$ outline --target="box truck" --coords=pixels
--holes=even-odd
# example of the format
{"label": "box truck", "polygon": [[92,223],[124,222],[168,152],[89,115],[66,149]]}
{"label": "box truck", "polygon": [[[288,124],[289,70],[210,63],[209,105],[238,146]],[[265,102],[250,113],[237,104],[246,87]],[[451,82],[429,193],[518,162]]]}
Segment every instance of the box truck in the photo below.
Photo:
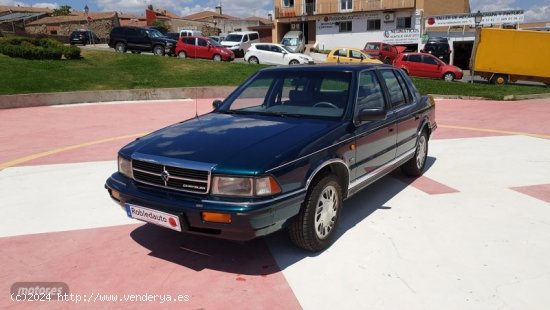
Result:
{"label": "box truck", "polygon": [[505,84],[509,82],[514,82],[518,80],[536,81],[550,85],[550,32],[509,29],[487,28],[483,28],[479,30],[479,34],[474,45],[470,66],[473,70],[473,73],[482,77],[495,84]]}

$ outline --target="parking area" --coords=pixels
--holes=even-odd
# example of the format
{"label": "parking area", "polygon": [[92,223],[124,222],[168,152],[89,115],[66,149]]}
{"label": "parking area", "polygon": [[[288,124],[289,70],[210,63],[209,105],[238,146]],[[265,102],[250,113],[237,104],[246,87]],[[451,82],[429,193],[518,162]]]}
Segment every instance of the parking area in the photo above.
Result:
{"label": "parking area", "polygon": [[[244,244],[181,234],[128,219],[125,214],[109,197],[103,186],[107,177],[117,169],[116,153],[121,146],[152,130],[211,111],[211,99],[103,103],[0,110],[0,245],[4,258],[0,272],[0,308],[24,309],[38,304],[45,309],[116,307],[127,308],[205,309],[220,308],[340,309],[345,308],[400,309],[547,309],[550,301],[547,289],[550,285],[550,117],[550,99],[507,102],[443,99],[436,101],[437,129],[430,144],[427,172],[420,178],[409,180],[396,171],[345,202],[338,240],[325,252],[314,254],[295,248],[282,231]],[[65,301],[13,301],[8,293],[15,282],[65,282],[75,298]],[[156,296],[142,301],[144,295]]]}

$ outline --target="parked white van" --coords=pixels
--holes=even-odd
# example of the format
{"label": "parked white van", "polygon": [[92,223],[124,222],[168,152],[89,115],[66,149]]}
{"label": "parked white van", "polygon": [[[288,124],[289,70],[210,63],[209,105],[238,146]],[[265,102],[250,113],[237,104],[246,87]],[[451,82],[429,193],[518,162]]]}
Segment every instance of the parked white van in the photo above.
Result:
{"label": "parked white van", "polygon": [[181,37],[194,36],[203,36],[201,31],[195,30],[180,30],[180,39]]}
{"label": "parked white van", "polygon": [[259,33],[256,31],[243,31],[241,32],[235,32],[229,33],[221,43],[225,47],[233,51],[235,55],[243,56],[251,45],[253,43],[260,43]]}

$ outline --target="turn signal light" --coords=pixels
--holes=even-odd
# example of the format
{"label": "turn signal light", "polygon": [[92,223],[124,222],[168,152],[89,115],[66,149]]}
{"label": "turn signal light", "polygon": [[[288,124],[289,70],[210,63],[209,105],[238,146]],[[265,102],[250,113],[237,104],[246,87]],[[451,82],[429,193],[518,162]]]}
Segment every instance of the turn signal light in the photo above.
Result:
{"label": "turn signal light", "polygon": [[231,214],[226,213],[208,212],[201,212],[201,216],[203,221],[221,223],[231,223]]}

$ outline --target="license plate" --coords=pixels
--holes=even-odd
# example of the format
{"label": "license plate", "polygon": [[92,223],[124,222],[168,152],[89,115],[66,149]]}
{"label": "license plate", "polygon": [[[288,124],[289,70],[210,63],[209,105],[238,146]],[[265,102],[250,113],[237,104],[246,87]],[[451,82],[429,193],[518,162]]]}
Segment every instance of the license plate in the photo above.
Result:
{"label": "license plate", "polygon": [[179,216],[147,208],[126,203],[125,206],[127,214],[129,217],[150,223],[167,228],[181,232],[182,230],[181,222]]}

